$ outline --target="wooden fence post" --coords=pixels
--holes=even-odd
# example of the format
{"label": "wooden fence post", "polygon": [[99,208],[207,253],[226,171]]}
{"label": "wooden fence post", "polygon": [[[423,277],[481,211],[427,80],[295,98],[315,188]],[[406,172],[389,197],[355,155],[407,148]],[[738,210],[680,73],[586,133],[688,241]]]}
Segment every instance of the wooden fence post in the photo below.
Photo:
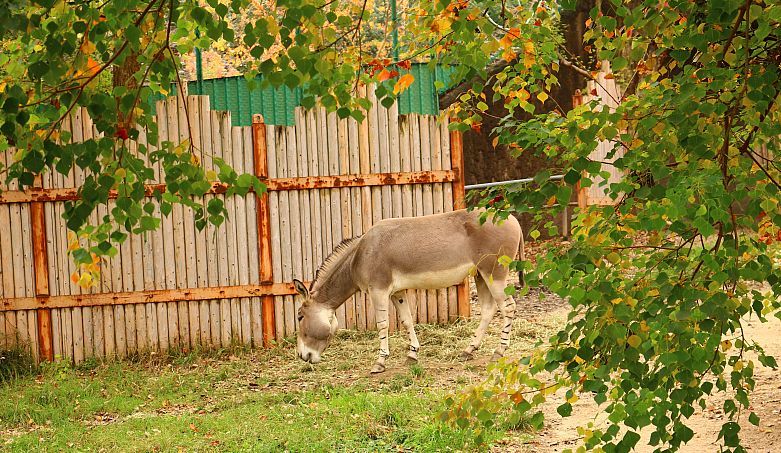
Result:
{"label": "wooden fence post", "polygon": [[[258,204],[257,214],[260,284],[273,283],[273,277],[270,222],[270,210],[268,193],[256,195]],[[255,175],[265,183],[269,181],[266,126],[262,115],[256,113],[253,117],[252,127],[253,139],[254,169]],[[268,295],[261,297],[262,305],[262,321],[263,345],[270,348],[272,341],[276,339],[274,301],[274,296]]]}
{"label": "wooden fence post", "polygon": [[[43,202],[30,202],[30,209],[33,255],[35,291],[35,295],[38,300],[46,300],[49,295],[49,274],[44,207]],[[51,318],[51,308],[37,308],[37,323],[39,356],[40,360],[53,361],[53,338]],[[39,188],[43,187],[40,174],[35,180],[34,187]]]}
{"label": "wooden fence post", "polygon": [[[453,196],[454,210],[459,209],[463,209],[466,207],[465,196],[465,180],[464,169],[463,146],[463,138],[461,132],[453,130],[450,131],[451,159],[451,168],[454,172],[453,191]],[[457,313],[459,317],[467,319],[470,317],[470,297],[468,283],[468,278],[466,281],[457,286]]]}

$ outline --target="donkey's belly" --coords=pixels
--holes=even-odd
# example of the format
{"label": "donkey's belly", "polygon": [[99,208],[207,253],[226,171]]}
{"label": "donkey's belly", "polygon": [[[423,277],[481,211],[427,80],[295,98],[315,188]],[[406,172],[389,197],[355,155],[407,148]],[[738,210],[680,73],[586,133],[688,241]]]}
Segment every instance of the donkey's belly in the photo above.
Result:
{"label": "donkey's belly", "polygon": [[395,291],[407,289],[439,289],[459,284],[463,282],[469,274],[470,270],[474,268],[474,264],[468,263],[453,268],[442,270],[413,273],[394,273],[392,286]]}

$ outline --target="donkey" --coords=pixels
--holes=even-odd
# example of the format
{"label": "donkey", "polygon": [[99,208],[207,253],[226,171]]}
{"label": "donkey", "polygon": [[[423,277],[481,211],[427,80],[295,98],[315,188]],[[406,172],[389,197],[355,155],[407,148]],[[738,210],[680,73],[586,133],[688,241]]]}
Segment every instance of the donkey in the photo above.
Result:
{"label": "donkey", "polygon": [[403,298],[406,289],[439,289],[462,283],[470,274],[474,275],[481,308],[481,320],[472,341],[460,355],[461,360],[471,360],[497,310],[501,310],[504,322],[500,346],[494,352],[492,361],[502,357],[506,350],[515,314],[515,301],[504,293],[509,268],[498,264],[498,258],[504,255],[523,257],[522,229],[514,216],[497,223],[490,218],[482,225],[479,220],[480,211],[457,210],[452,212],[411,218],[385,219],[375,224],[361,236],[343,241],[322,264],[308,289],[300,280],[294,280],[295,289],[303,299],[298,315],[297,355],[303,360],[314,364],[319,362],[338,326],[335,310],[358,290],[367,292],[375,311],[380,341],[379,357],[370,372],[377,373],[385,372],[385,362],[388,356],[389,301],[393,302],[402,324],[409,336],[408,362],[415,363],[420,346],[409,305]]}

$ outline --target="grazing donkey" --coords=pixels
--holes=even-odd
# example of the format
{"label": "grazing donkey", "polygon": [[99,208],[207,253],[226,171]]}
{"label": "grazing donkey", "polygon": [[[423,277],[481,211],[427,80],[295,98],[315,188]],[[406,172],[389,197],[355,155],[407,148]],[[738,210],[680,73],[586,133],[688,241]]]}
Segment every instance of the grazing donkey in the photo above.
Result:
{"label": "grazing donkey", "polygon": [[380,340],[379,357],[371,370],[372,374],[385,371],[385,361],[388,355],[389,300],[393,302],[402,324],[409,336],[408,361],[416,362],[419,345],[409,304],[402,298],[406,289],[439,289],[462,283],[469,274],[474,274],[481,308],[481,322],[470,345],[460,355],[461,360],[470,360],[480,344],[489,324],[499,307],[504,320],[500,347],[494,351],[493,360],[502,357],[509,343],[509,337],[515,313],[515,301],[504,293],[509,268],[498,264],[498,258],[504,255],[515,256],[518,251],[523,259],[522,231],[514,216],[495,224],[490,217],[482,226],[479,221],[480,212],[460,210],[454,212],[411,218],[384,219],[370,228],[364,235],[343,241],[322,264],[309,289],[300,280],[294,280],[295,289],[304,299],[298,314],[299,327],[296,351],[301,359],[316,364],[339,326],[334,311],[359,290],[367,292],[375,311]]}

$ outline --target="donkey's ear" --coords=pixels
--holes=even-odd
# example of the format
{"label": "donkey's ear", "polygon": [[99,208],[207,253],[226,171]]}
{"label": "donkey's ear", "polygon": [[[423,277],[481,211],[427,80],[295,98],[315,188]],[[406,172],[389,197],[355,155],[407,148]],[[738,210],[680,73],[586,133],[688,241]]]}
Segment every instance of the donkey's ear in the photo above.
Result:
{"label": "donkey's ear", "polygon": [[299,280],[295,279],[293,281],[296,292],[300,295],[306,298],[310,297],[309,296],[309,291],[305,284]]}

